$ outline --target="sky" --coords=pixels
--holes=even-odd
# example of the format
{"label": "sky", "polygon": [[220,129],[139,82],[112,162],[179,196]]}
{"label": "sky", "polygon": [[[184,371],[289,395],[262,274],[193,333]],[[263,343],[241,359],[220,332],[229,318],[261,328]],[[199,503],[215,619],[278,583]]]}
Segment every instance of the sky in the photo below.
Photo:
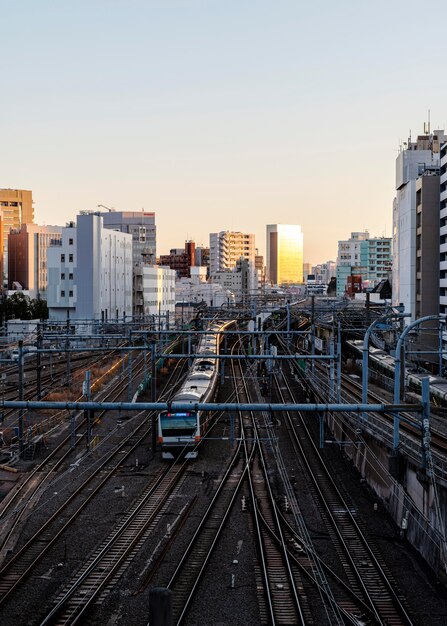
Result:
{"label": "sky", "polygon": [[0,0],[2,31],[0,59],[0,187],[33,189],[36,223],[65,225],[79,210],[94,209],[100,204],[120,210],[144,210],[156,212],[158,255],[184,245],[185,238],[208,246],[210,232],[225,230],[253,232],[260,252],[265,254],[265,232],[267,223],[300,224],[304,233],[304,258],[313,264],[336,258],[337,240],[348,238],[351,231],[368,230],[372,236],[391,236],[395,162],[400,143],[422,132],[430,110],[432,129],[446,127],[447,115],[443,31],[447,16],[446,0],[434,0],[426,7],[412,0],[167,0]]}

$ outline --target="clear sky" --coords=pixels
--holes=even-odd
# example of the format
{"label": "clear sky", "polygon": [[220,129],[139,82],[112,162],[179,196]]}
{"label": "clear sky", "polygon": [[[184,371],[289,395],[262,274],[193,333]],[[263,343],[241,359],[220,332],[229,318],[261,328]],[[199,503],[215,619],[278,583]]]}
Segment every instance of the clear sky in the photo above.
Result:
{"label": "clear sky", "polygon": [[265,226],[269,223],[301,224],[304,233],[305,259],[314,263],[336,258],[337,240],[349,237],[349,233],[367,228],[371,235],[391,235],[394,164],[399,142],[422,131],[430,108],[432,128],[444,127],[447,120],[445,35],[447,2],[435,0],[427,4],[409,0],[122,0],[0,0],[1,37],[0,154],[0,186],[33,189],[37,223],[64,224],[80,210],[103,204],[121,210],[155,210],[158,233],[157,253],[182,246],[186,237],[207,245],[209,231],[228,230],[254,231],[260,252],[265,252]]}

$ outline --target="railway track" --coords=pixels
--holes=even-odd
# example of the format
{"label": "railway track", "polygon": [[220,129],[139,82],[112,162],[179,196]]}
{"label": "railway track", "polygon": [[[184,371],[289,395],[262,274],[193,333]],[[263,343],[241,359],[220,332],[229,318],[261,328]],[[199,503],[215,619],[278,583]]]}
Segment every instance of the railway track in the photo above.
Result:
{"label": "railway track", "polygon": [[[78,445],[86,436],[86,430],[77,437],[75,448],[69,447],[73,438],[71,434],[64,438],[49,455],[30,472],[10,498],[6,497],[0,512],[0,521],[8,518],[9,524],[0,544],[0,554],[4,553],[10,539],[26,515],[27,511],[31,508],[40,496],[42,490],[54,477],[59,470],[72,459],[73,455],[78,454]],[[116,388],[106,394],[104,398],[118,399],[122,392],[122,388]],[[83,417],[75,429],[75,435],[86,425],[86,421]],[[97,415],[98,420],[104,412]]]}
{"label": "railway track", "polygon": [[[61,536],[75,521],[91,501],[117,471],[122,464],[143,441],[148,437],[150,430],[146,430],[143,434],[139,434],[146,424],[142,423],[114,450],[108,454],[93,472],[41,527],[27,542],[0,570],[0,608],[34,568],[50,549],[54,546]],[[67,514],[67,509],[74,503],[75,507],[61,527],[60,521],[63,514]],[[84,496],[88,488],[88,496]],[[111,462],[115,464],[110,468]]]}
{"label": "railway track", "polygon": [[[178,626],[186,622],[188,612],[199,586],[205,575],[207,566],[218,541],[227,524],[236,497],[245,481],[248,487],[249,500],[255,502],[262,497],[264,501],[264,509],[274,518],[276,514],[273,495],[268,487],[268,478],[262,471],[263,462],[256,422],[252,413],[245,414],[239,413],[240,437],[234,454],[212,500],[167,585],[172,592],[173,623]],[[297,587],[301,584],[298,576],[293,574],[287,564],[287,552],[285,544],[279,550],[268,530],[264,527],[258,509],[253,506],[253,524],[256,532],[259,562],[258,569],[260,582],[259,583],[261,624],[310,624],[301,614],[301,604],[298,598]],[[239,361],[236,365],[232,360],[232,378],[236,383],[235,393],[237,402],[249,401],[248,387],[244,381],[244,374]]]}
{"label": "railway track", "polygon": [[204,577],[206,568],[218,540],[225,527],[236,497],[245,479],[250,461],[254,452],[254,446],[248,444],[242,417],[239,415],[239,430],[241,435],[231,459],[216,491],[182,557],[170,579],[167,586],[173,593],[172,610],[174,623],[178,625],[183,624],[193,599],[200,583]]}
{"label": "railway track", "polygon": [[[41,389],[44,395],[66,387],[67,380],[66,365],[66,361],[59,361],[51,367],[51,372],[43,372],[46,368],[46,364],[41,364]],[[119,349],[119,348],[108,353],[92,359],[91,353],[71,357],[71,379],[75,378],[78,373],[83,373],[86,369],[97,367],[112,357]],[[5,377],[8,383],[3,383],[2,396],[3,400],[15,400],[17,396],[18,379],[17,364],[14,366],[8,366],[2,369],[2,373]],[[27,361],[23,371],[26,378],[26,383],[24,386],[24,399],[29,400],[34,399],[38,391],[37,382],[31,378],[36,375],[37,364],[31,363]],[[17,413],[17,409],[11,409],[3,412],[3,423],[7,426]]]}
{"label": "railway track", "polygon": [[[289,554],[280,523],[263,450],[262,437],[259,427],[259,420],[270,420],[270,415],[262,415],[251,413],[240,418],[243,420],[248,418],[250,425],[248,430],[254,442],[254,452],[248,466],[247,480],[250,500],[252,504],[253,525],[256,537],[258,556],[257,577],[259,581],[257,587],[261,621],[262,624],[311,624],[311,612],[303,588],[301,577],[297,571],[293,572],[290,563]],[[238,402],[252,402],[253,400],[241,361],[232,362],[232,374],[235,381],[240,381],[240,385],[236,387],[236,398]],[[274,528],[277,534],[278,542],[272,538],[269,528]],[[256,393],[260,393],[254,378],[250,381],[256,388]],[[263,522],[267,519],[267,525]]]}
{"label": "railway track", "polygon": [[[339,557],[347,576],[349,585],[356,595],[361,597],[372,613],[377,623],[389,626],[410,626],[412,621],[400,596],[384,567],[381,557],[364,535],[356,519],[355,510],[345,499],[339,490],[313,441],[304,419],[299,415],[295,416],[285,413],[289,432],[293,440],[296,451],[299,455],[312,483],[319,500],[323,516],[336,542]],[[276,377],[276,390],[281,402],[294,402],[294,395],[286,379]]]}
{"label": "railway track", "polygon": [[[37,565],[67,530],[79,517],[82,512],[122,465],[125,460],[147,439],[151,429],[145,429],[148,415],[144,415],[142,421],[123,441],[104,457],[91,473],[28,541],[3,567],[0,571],[0,607],[8,600],[30,573],[34,571]],[[183,363],[178,362],[163,391],[161,398],[166,393],[168,388],[175,384],[174,379],[182,376]],[[108,588],[114,583],[113,579],[108,581]],[[65,520],[61,526],[60,520],[63,515]],[[122,569],[117,569],[118,575]]]}
{"label": "railway track", "polygon": [[[292,624],[299,624],[303,625],[312,623],[311,612],[299,573],[292,571],[290,560],[285,538],[279,521],[275,498],[271,488],[268,472],[262,446],[260,442],[261,438],[257,422],[260,416],[251,414],[255,439],[258,441],[257,452],[248,477],[250,496],[250,500],[254,503],[253,514],[259,548],[260,564],[260,570],[262,574],[265,602],[260,601],[262,623],[283,625]],[[273,539],[268,529],[275,529],[277,540]],[[245,380],[245,392],[249,395]],[[270,416],[261,416],[261,418],[270,419]]]}
{"label": "railway track", "polygon": [[[401,445],[415,462],[421,463],[421,428],[420,419],[413,413],[400,412],[402,420],[400,424],[401,438]],[[389,447],[393,447],[393,423],[394,415],[390,413],[374,414],[369,413],[365,420],[360,420],[359,414],[356,416],[357,424],[351,424],[351,428],[361,427],[369,430],[380,437]],[[447,438],[440,425],[443,421],[441,417],[432,416],[430,425],[431,439],[431,446],[439,476],[445,476],[445,468],[447,464]],[[346,403],[362,403],[362,385],[346,374],[342,374],[341,386],[342,398]],[[329,371],[317,362],[313,365],[323,385],[329,387],[327,380]],[[368,388],[368,402],[379,404],[388,401],[379,394]],[[319,391],[315,380],[310,382],[314,392],[323,402],[327,402],[327,396]],[[392,398],[387,402],[393,403]],[[286,348],[285,344],[281,345]]]}
{"label": "railway track", "polygon": [[[28,512],[37,500],[46,484],[50,482],[56,474],[65,464],[70,463],[73,454],[78,454],[78,445],[86,436],[86,430],[78,435],[75,448],[68,447],[72,440],[71,434],[64,438],[48,456],[31,471],[12,495],[4,499],[0,512],[0,519],[6,531],[1,538],[0,549],[0,555],[5,553],[9,541]],[[128,380],[123,380],[111,389],[100,393],[98,399],[108,399],[117,400],[127,388]],[[135,364],[134,375],[137,376],[142,374],[144,366],[141,362],[139,365]],[[86,421],[82,418],[80,422],[76,427],[76,433],[86,426]],[[96,414],[95,422],[101,419],[105,411]],[[4,524],[8,520],[8,525]]]}
{"label": "railway track", "polygon": [[103,592],[107,590],[109,585],[113,587],[113,581],[132,559],[140,542],[144,541],[157,517],[173,495],[180,480],[184,475],[188,462],[179,465],[166,467],[154,481],[137,500],[122,520],[76,575],[57,600],[53,608],[41,623],[41,626],[60,624],[74,624],[82,622],[86,613]]}

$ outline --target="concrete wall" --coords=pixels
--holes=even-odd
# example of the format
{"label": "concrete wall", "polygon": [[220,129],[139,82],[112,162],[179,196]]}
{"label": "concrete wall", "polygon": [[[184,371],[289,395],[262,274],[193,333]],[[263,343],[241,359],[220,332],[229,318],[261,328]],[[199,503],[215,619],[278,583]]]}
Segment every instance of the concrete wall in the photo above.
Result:
{"label": "concrete wall", "polygon": [[[419,466],[410,462],[404,457],[399,457],[400,481],[395,480],[389,471],[389,464],[392,452],[383,441],[375,438],[367,424],[362,425],[362,435],[360,439],[356,436],[355,430],[359,425],[358,417],[352,419],[351,426],[347,426],[345,420],[342,427],[336,416],[330,416],[327,422],[337,441],[352,441],[353,445],[344,445],[343,450],[352,461],[362,477],[377,495],[394,520],[398,527],[402,527],[402,521],[406,516],[408,524],[405,534],[407,539],[418,551],[437,574],[442,574],[445,567],[440,539],[439,524],[435,507],[434,489],[432,481],[421,471]],[[438,482],[437,487],[442,519],[446,520],[447,510],[447,495],[446,486]]]}

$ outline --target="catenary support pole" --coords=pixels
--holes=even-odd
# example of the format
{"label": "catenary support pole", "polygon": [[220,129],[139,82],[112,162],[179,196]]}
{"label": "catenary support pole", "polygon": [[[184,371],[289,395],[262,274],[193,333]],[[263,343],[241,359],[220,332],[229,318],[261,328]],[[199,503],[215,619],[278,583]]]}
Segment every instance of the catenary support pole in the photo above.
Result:
{"label": "catenary support pole", "polygon": [[[24,374],[23,345],[23,341],[19,339],[18,346],[18,390],[19,400],[24,401]],[[23,409],[19,409],[18,418],[18,428],[19,450],[19,454],[20,458],[23,458],[24,448],[24,438],[23,425],[24,413]]]}
{"label": "catenary support pole", "polygon": [[[156,403],[156,356],[155,358],[156,351],[156,347],[155,342],[151,342],[151,401]],[[157,439],[156,424],[156,412],[152,410],[151,419],[151,433],[152,453],[155,454],[156,448]]]}

